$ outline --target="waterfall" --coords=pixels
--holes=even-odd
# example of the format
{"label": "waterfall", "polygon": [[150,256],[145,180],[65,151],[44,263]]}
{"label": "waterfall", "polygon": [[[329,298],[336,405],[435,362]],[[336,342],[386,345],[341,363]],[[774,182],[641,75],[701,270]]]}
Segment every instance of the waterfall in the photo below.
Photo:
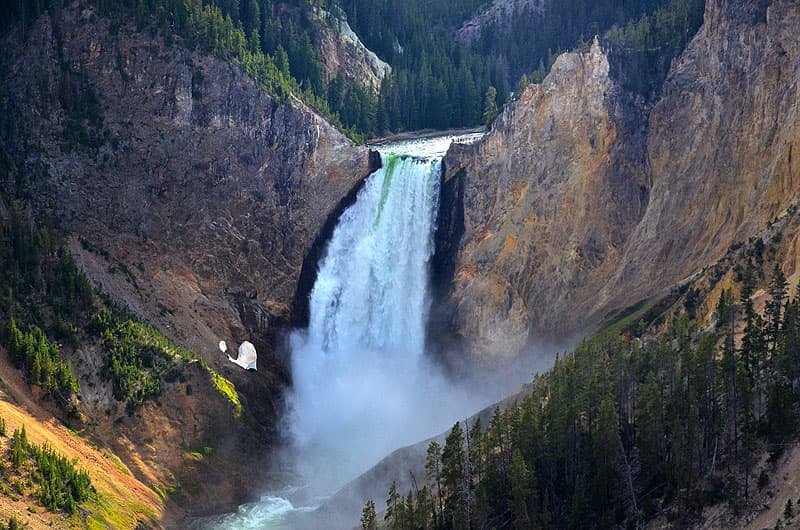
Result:
{"label": "waterfall", "polygon": [[[328,468],[333,487],[352,477],[392,449],[414,441],[415,430],[406,427],[415,407],[408,407],[409,387],[421,390],[425,383],[419,379],[429,305],[429,262],[433,252],[433,235],[438,204],[441,158],[421,158],[382,153],[383,167],[371,175],[358,195],[356,203],[342,215],[319,267],[318,276],[310,296],[310,317],[308,331],[296,333],[292,338],[293,391],[291,395],[291,432],[307,466],[316,468],[322,464]],[[368,440],[353,440],[364,435],[370,436]]]}
{"label": "waterfall", "polygon": [[297,363],[323,365],[338,361],[349,362],[352,351],[367,349],[376,353],[415,356],[422,354],[424,346],[424,332],[428,311],[428,263],[433,251],[432,236],[438,203],[440,162],[393,155],[383,155],[383,167],[370,176],[355,205],[344,213],[332,237],[311,295],[308,340],[313,347],[308,356],[301,355],[294,358]]}
{"label": "waterfall", "polygon": [[[424,355],[426,326],[429,310],[429,263],[434,252],[433,241],[439,197],[441,161],[454,136],[391,144],[380,148],[383,166],[368,177],[354,204],[343,213],[329,242],[310,296],[309,329],[294,331],[290,337],[292,380],[284,429],[290,434],[293,471],[303,479],[302,494],[273,491],[259,503],[241,506],[238,512],[213,523],[210,528],[280,528],[303,527],[302,523],[287,523],[285,518],[304,513],[330,494],[395,449],[437,434],[487,403],[484,396],[448,381]],[[290,504],[283,496],[297,500]],[[473,139],[480,135],[460,138]]]}

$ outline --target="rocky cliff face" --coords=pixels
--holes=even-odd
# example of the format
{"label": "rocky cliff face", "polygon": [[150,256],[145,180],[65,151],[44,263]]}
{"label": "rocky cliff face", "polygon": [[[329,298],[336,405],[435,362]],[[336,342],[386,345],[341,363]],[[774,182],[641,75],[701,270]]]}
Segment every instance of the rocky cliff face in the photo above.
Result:
{"label": "rocky cliff face", "polygon": [[[4,188],[27,200],[40,219],[51,219],[74,236],[72,250],[94,283],[142,319],[155,325],[180,345],[198,352],[210,365],[234,381],[253,420],[243,431],[229,432],[263,454],[274,436],[274,424],[281,386],[288,379],[282,361],[275,356],[275,334],[294,318],[294,302],[303,263],[325,226],[376,164],[365,148],[357,148],[327,122],[296,101],[278,105],[239,70],[220,60],[189,50],[150,29],[120,26],[77,3],[53,17],[44,16],[26,31],[9,34],[1,46],[0,142],[24,175],[36,176],[28,181],[4,182]],[[228,362],[216,347],[220,339],[233,346],[250,339],[259,349],[258,373],[246,372]],[[191,441],[191,422],[175,421],[188,434],[184,441]],[[213,421],[210,414],[193,414],[200,422]],[[243,460],[237,469],[245,474],[253,472]]]}
{"label": "rocky cliff face", "polygon": [[513,18],[514,13],[528,10],[541,13],[545,11],[544,0],[494,0],[477,14],[462,24],[456,33],[459,39],[467,43],[471,43],[480,38],[482,32],[489,26],[493,24],[503,25]]}
{"label": "rocky cliff face", "polygon": [[800,134],[798,115],[800,44],[793,33],[800,19],[800,9],[794,1],[708,0],[703,27],[673,66],[660,100],[649,113],[628,105],[608,77],[608,60],[596,44],[587,52],[562,55],[542,85],[529,87],[516,103],[501,115],[485,141],[473,147],[455,146],[445,159],[446,171],[437,261],[440,281],[445,287],[443,320],[433,328],[433,336],[453,335],[474,355],[484,360],[504,352],[517,353],[530,339],[566,335],[596,323],[611,311],[653,295],[720,257],[731,244],[753,235],[798,197],[798,157],[792,154]]}
{"label": "rocky cliff face", "polygon": [[[220,304],[230,308],[243,333],[245,321],[256,331],[268,331],[292,316],[292,303],[303,259],[326,220],[341,200],[371,171],[368,150],[357,148],[324,120],[297,102],[277,106],[240,71],[218,60],[189,51],[150,34],[110,28],[108,19],[97,18],[91,10],[69,9],[57,21],[45,16],[22,39],[17,33],[3,45],[2,142],[21,167],[34,168],[38,178],[21,186],[19,192],[31,194],[34,204],[92,243],[104,248],[128,265],[143,261],[146,279],[189,292],[187,301],[174,300],[163,307],[173,312],[185,304],[193,314]],[[204,350],[208,345],[185,334],[188,345]],[[215,335],[232,337],[231,330],[222,325]]]}
{"label": "rocky cliff face", "polygon": [[310,15],[315,24],[314,39],[319,49],[325,74],[327,80],[333,79],[340,72],[346,80],[359,83],[377,93],[380,89],[383,78],[391,73],[391,66],[382,60],[372,51],[363,44],[358,36],[351,28],[345,18],[338,18],[326,11],[316,8]]}
{"label": "rocky cliff face", "polygon": [[[483,141],[473,146],[454,146],[445,158],[444,209],[440,219],[438,264],[455,263],[449,292],[454,302],[446,326],[467,341],[468,349],[481,358],[516,354],[527,342],[530,330],[544,330],[556,334],[575,330],[579,317],[564,319],[566,309],[591,306],[597,289],[612,275],[626,239],[642,216],[647,202],[647,184],[639,130],[633,129],[615,85],[610,81],[608,60],[596,43],[587,51],[561,55],[543,84],[529,86],[516,104],[506,109]],[[438,284],[447,284],[447,272]],[[457,239],[458,246],[446,247]]]}
{"label": "rocky cliff face", "polygon": [[795,2],[783,0],[766,1],[708,1],[703,27],[674,66],[664,88],[664,94],[649,116],[648,158],[652,182],[651,198],[643,219],[631,237],[613,280],[601,291],[595,311],[648,295],[657,287],[676,282],[722,256],[729,246],[756,234],[798,198],[800,187],[800,163],[792,147],[800,141],[800,42],[796,33],[800,23],[800,6]]}

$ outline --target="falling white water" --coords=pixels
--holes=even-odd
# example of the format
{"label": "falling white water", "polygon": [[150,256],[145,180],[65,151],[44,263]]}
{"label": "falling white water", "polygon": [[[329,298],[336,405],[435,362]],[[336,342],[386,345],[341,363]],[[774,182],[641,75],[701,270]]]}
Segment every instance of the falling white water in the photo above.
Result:
{"label": "falling white water", "polygon": [[408,427],[414,411],[408,393],[422,391],[426,383],[420,376],[428,308],[428,264],[433,252],[433,231],[438,205],[440,157],[419,158],[383,152],[383,167],[370,176],[354,205],[343,214],[329,244],[311,294],[309,329],[292,336],[293,393],[290,397],[290,423],[303,475],[314,475],[315,486],[325,489],[340,486],[396,447],[413,441],[418,429]]}
{"label": "falling white water", "polygon": [[[350,364],[356,351],[366,349],[388,355],[418,356],[422,354],[428,301],[427,264],[432,254],[432,231],[438,200],[439,161],[419,161],[409,157],[402,158],[396,155],[384,155],[384,166],[371,177],[358,197],[358,202],[344,213],[330,243],[311,294],[310,309],[311,319],[306,339],[293,363],[303,377],[314,364],[316,369],[311,373],[325,377],[332,364]],[[297,384],[322,382],[299,376]]]}
{"label": "falling white water", "polygon": [[[293,387],[288,397],[287,427],[292,437],[295,472],[303,477],[307,485],[306,500],[331,494],[393,450],[436,434],[487,403],[450,383],[424,355],[426,325],[429,309],[429,265],[433,252],[433,240],[439,196],[441,159],[454,137],[443,137],[380,146],[383,167],[369,176],[355,203],[343,213],[330,241],[310,297],[309,328],[291,334]],[[261,528],[279,528],[290,505],[267,496],[268,502],[248,506],[223,521],[226,528],[250,528],[259,523]],[[458,140],[470,141],[479,135],[471,135]]]}

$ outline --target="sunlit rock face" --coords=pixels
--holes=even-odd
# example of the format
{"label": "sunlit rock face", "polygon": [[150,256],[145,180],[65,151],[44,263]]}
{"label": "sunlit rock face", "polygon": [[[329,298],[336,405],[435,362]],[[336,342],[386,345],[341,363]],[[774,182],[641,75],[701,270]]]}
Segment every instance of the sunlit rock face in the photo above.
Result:
{"label": "sunlit rock face", "polygon": [[584,331],[610,312],[660,292],[720,257],[731,244],[750,238],[798,198],[800,164],[795,147],[800,139],[799,105],[800,43],[795,35],[800,19],[798,4],[790,0],[772,1],[729,0],[708,3],[702,28],[673,64],[659,99],[652,108],[632,106],[608,77],[608,59],[597,45],[584,52],[561,55],[543,84],[529,87],[498,119],[485,141],[474,147],[454,147],[446,157],[440,230],[437,240],[438,302],[442,316],[431,334],[460,345],[467,354],[486,363],[505,353],[512,358],[529,341]]}
{"label": "sunlit rock face", "polygon": [[707,3],[704,24],[681,58],[676,60],[664,88],[664,94],[649,117],[648,159],[652,184],[651,199],[643,219],[626,248],[621,267],[598,300],[603,304],[623,302],[622,291],[641,296],[664,284],[678,281],[720,257],[731,245],[753,236],[798,199],[800,164],[796,149],[800,142],[800,39],[796,38],[800,20],[800,5],[790,0],[766,2],[733,0]]}
{"label": "sunlit rock face", "polygon": [[[631,130],[628,117],[618,103],[618,90],[610,79],[608,59],[596,43],[586,51],[560,55],[543,84],[528,86],[518,101],[499,116],[486,140],[476,145],[453,147],[445,159],[446,173],[442,199],[442,212],[437,240],[439,272],[451,276],[442,333],[459,340],[469,353],[482,361],[500,362],[515,355],[526,345],[531,329],[559,334],[575,330],[581,323],[580,309],[565,319],[566,308],[584,308],[592,303],[597,289],[613,272],[625,241],[643,214],[647,199],[647,183],[637,131]],[[453,269],[445,271],[449,261]]]}

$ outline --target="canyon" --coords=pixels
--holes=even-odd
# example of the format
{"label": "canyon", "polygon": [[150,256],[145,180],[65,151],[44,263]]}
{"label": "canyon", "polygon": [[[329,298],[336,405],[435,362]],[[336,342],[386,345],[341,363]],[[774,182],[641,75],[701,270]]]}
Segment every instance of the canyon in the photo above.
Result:
{"label": "canyon", "polygon": [[[2,145],[11,169],[2,176],[7,201],[24,197],[29,215],[56,221],[70,237],[70,250],[95,287],[183,347],[197,352],[208,364],[233,381],[244,404],[247,421],[234,421],[208,387],[197,389],[205,400],[178,394],[182,407],[149,407],[125,429],[109,429],[114,418],[105,416],[106,401],[91,404],[90,415],[104,426],[105,440],[136,459],[151,462],[139,469],[145,479],[173,483],[185,466],[184,447],[213,446],[224,466],[205,460],[191,482],[202,485],[189,512],[212,513],[231,508],[253,495],[246,481],[263,482],[269,466],[252,464],[266,461],[279,439],[277,424],[282,405],[282,389],[290,378],[285,360],[277,357],[277,335],[295,320],[294,302],[306,256],[319,246],[325,224],[334,219],[380,160],[348,139],[297,99],[278,105],[240,70],[216,58],[188,50],[179,43],[129,26],[117,28],[90,8],[74,4],[55,19],[44,15],[25,31],[11,32],[2,44]],[[235,346],[249,339],[259,351],[258,372],[246,372],[228,362],[216,346],[221,339]],[[84,352],[86,363],[74,363],[85,381],[92,378],[100,352]],[[84,114],[75,116],[75,102]]]}
{"label": "canyon", "polygon": [[[293,95],[283,100],[265,93],[238,67],[152,28],[117,24],[78,1],[7,34],[0,49],[0,182],[0,220],[8,221],[11,204],[21,204],[27,219],[53,222],[65,235],[69,250],[94,287],[233,382],[245,415],[237,420],[211,386],[194,377],[191,396],[184,384],[170,386],[159,404],[149,403],[137,415],[107,414],[111,399],[95,375],[103,354],[97,344],[68,351],[80,383],[92,439],[111,448],[131,470],[133,485],[183,484],[183,498],[162,500],[155,524],[180,525],[192,518],[231,511],[283,480],[273,472],[278,449],[287,439],[281,422],[294,376],[286,338],[292,329],[309,325],[311,291],[341,215],[354,203],[367,177],[384,165],[378,152],[356,144]],[[428,354],[455,374],[501,369],[537,352],[549,358],[555,348],[591,334],[635,304],[650,301],[699,278],[735,246],[762,236],[796,207],[800,191],[800,156],[792,148],[800,139],[800,38],[800,10],[794,0],[707,0],[702,27],[674,62],[658,98],[650,102],[622,90],[602,37],[580,49],[560,55],[541,84],[530,84],[505,107],[479,142],[453,144],[443,160],[431,265],[431,314],[425,331]],[[346,75],[376,89],[388,70],[364,48],[327,28],[319,36],[327,51],[328,78],[344,67]],[[422,446],[414,446],[349,486],[358,503],[381,494],[403,467],[421,468]],[[777,258],[794,292],[800,278],[800,225],[784,220]],[[233,346],[251,340],[258,352],[258,371],[243,371],[216,349],[221,339]],[[188,460],[189,448],[213,446],[215,458]],[[701,307],[702,322],[711,323],[719,289]],[[481,17],[505,16],[497,1]],[[159,502],[140,492],[153,510]]]}

